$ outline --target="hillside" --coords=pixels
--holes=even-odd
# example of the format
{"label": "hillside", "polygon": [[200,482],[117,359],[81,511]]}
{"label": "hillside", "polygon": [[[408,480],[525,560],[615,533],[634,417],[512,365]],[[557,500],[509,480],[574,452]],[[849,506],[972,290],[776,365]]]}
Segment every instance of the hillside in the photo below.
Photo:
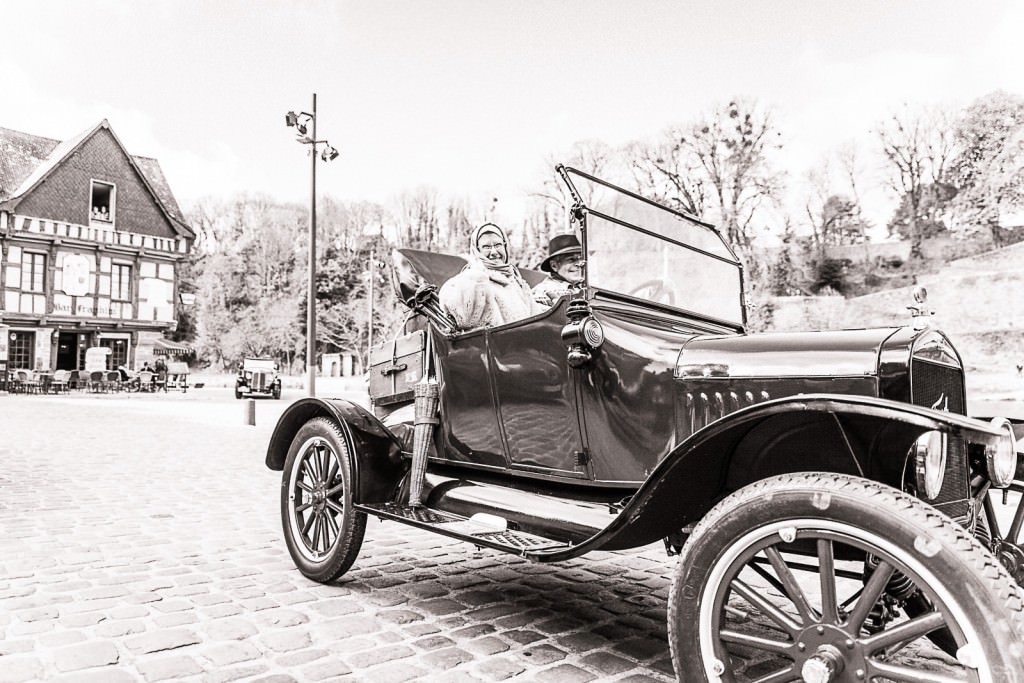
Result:
{"label": "hillside", "polygon": [[[969,373],[969,388],[986,389],[994,393],[1015,393],[1024,399],[1024,379],[1019,376],[1015,365],[1024,362],[1024,242],[1004,248],[949,262],[936,272],[918,275],[917,283],[928,290],[927,307],[933,311],[932,325],[944,331],[957,347],[967,368],[976,374],[977,380]],[[780,297],[773,300],[774,312],[773,330],[824,329],[859,328],[908,324],[912,318],[907,307],[914,304],[911,285],[848,299],[837,297]]]}

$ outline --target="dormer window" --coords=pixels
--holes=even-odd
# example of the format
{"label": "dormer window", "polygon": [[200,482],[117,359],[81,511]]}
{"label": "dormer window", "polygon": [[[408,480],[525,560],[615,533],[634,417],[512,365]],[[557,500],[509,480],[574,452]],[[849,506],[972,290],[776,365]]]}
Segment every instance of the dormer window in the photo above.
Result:
{"label": "dormer window", "polygon": [[91,189],[90,220],[113,223],[114,219],[116,194],[114,185],[94,180],[91,184]]}

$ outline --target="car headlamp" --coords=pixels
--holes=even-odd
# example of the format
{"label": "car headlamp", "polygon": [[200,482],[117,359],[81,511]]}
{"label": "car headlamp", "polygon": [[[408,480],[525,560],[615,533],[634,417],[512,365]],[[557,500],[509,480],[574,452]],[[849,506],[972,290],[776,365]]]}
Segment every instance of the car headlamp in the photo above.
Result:
{"label": "car headlamp", "polygon": [[1010,485],[1015,475],[1017,463],[1016,440],[1011,423],[1005,418],[998,417],[992,419],[991,423],[1002,430],[1005,434],[994,444],[986,447],[986,463],[988,475],[992,485],[998,488],[1004,488]]}
{"label": "car headlamp", "polygon": [[592,348],[599,348],[603,343],[605,339],[604,329],[600,322],[592,316],[584,319],[581,330],[581,337],[584,343]]}
{"label": "car headlamp", "polygon": [[917,438],[912,448],[915,470],[915,481],[918,492],[923,494],[926,499],[933,500],[939,495],[944,478],[947,454],[947,446],[948,438],[946,433],[936,430],[926,432]]}

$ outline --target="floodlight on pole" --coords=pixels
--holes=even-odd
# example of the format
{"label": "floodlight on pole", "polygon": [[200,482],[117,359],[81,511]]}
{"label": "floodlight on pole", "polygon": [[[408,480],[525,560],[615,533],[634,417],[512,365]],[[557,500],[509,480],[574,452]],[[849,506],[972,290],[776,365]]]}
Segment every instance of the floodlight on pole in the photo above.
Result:
{"label": "floodlight on pole", "polygon": [[320,158],[324,161],[330,161],[339,156],[339,152],[325,140],[316,140],[316,117],[317,95],[313,92],[312,113],[288,111],[285,117],[287,127],[294,127],[297,132],[297,142],[310,145],[311,169],[311,188],[309,234],[307,314],[307,348],[306,352],[307,390],[309,396],[315,396],[316,354],[316,234],[317,230],[316,213],[316,168],[318,153],[318,145],[324,145]]}

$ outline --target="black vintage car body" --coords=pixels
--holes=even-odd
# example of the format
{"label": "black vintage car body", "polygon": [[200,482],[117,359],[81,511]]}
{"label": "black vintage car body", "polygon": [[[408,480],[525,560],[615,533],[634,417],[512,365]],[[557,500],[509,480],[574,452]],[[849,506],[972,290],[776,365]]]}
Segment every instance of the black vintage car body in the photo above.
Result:
{"label": "black vintage car body", "polygon": [[[266,464],[283,472],[281,506],[286,541],[297,567],[312,580],[332,581],[355,561],[368,514],[543,562],[566,560],[593,550],[625,549],[663,540],[670,555],[681,554],[669,606],[669,638],[677,674],[682,680],[735,680],[728,651],[738,644],[776,657],[758,681],[934,680],[898,658],[910,641],[934,642],[956,672],[950,680],[1022,680],[1021,609],[1021,462],[1010,420],[968,418],[963,364],[951,341],[920,316],[907,326],[830,332],[747,334],[742,265],[715,228],[575,170],[558,167],[574,201],[571,221],[586,251],[585,281],[578,291],[530,318],[494,328],[458,332],[437,302],[436,289],[465,263],[457,257],[399,248],[394,255],[394,287],[421,327],[399,338],[371,371],[372,411],[343,400],[309,398],[296,401],[282,416],[269,443]],[[746,635],[734,624],[758,617],[779,635]],[[805,570],[821,573],[811,590],[794,577]],[[773,597],[752,588],[751,576],[767,584]],[[1008,500],[1018,505],[1008,516],[997,507]]]}
{"label": "black vintage car body", "polygon": [[258,358],[246,358],[240,365],[236,378],[234,393],[236,400],[244,397],[269,396],[280,400],[281,392],[281,381],[278,371],[278,362],[272,359]]}

